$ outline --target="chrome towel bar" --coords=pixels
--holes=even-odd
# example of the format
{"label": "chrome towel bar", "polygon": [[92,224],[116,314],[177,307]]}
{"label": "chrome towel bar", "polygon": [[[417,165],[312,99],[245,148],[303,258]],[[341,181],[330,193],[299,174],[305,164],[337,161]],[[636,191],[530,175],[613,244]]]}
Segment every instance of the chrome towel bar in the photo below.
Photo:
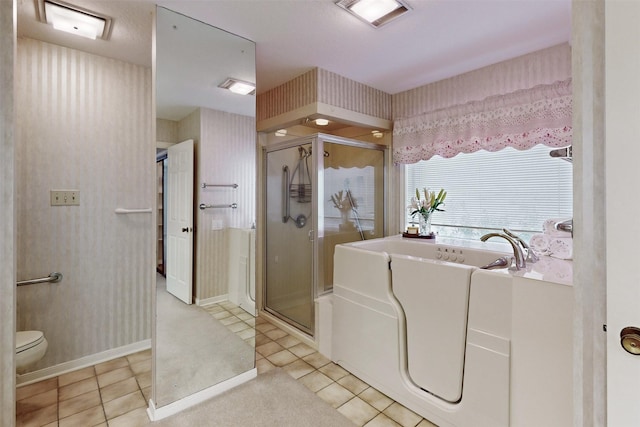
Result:
{"label": "chrome towel bar", "polygon": [[203,188],[212,187],[226,187],[237,188],[238,186],[238,184],[212,184],[202,183],[201,187]]}
{"label": "chrome towel bar", "polygon": [[223,204],[213,205],[207,205],[203,203],[199,205],[199,208],[202,210],[210,208],[229,208],[236,209],[237,207],[237,203],[233,203],[228,205]]}
{"label": "chrome towel bar", "polygon": [[115,211],[116,214],[128,214],[147,213],[151,213],[152,209],[150,208],[134,209],[116,208]]}
{"label": "chrome towel bar", "polygon": [[22,281],[18,281],[16,284],[17,286],[21,286],[34,284],[50,282],[52,283],[56,283],[62,280],[63,276],[63,274],[58,272],[53,272],[47,277],[36,279],[26,280]]}

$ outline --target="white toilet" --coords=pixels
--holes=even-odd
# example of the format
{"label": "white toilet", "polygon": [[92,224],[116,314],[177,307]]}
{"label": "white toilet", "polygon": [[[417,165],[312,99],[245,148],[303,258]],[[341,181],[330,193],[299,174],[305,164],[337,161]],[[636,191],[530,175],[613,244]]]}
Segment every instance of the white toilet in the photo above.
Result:
{"label": "white toilet", "polygon": [[20,374],[24,372],[30,366],[42,359],[46,352],[48,345],[48,343],[42,331],[18,331],[16,335],[16,371]]}

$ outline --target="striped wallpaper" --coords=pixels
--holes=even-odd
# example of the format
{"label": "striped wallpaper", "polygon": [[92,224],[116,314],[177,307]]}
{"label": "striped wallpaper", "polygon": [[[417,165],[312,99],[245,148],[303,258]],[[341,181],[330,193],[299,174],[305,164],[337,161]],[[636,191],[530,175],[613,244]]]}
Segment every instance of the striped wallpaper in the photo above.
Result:
{"label": "striped wallpaper", "polygon": [[323,69],[315,68],[281,85],[257,96],[257,121],[268,119],[317,102],[341,108],[366,115],[389,120],[391,119],[391,95]]}
{"label": "striped wallpaper", "polygon": [[[17,328],[42,330],[50,343],[47,353],[35,370],[151,338],[151,301],[154,278],[154,214],[119,215],[114,213],[115,208],[148,208],[154,206],[155,144],[152,140],[151,69],[34,40],[20,38],[18,43],[16,95],[18,123],[16,149],[17,211],[17,276],[22,279],[47,276],[51,271],[61,271],[65,278],[59,284],[40,284],[17,289]],[[80,191],[80,206],[50,206],[49,192],[54,189],[71,189]]]}
{"label": "striped wallpaper", "polygon": [[509,93],[521,89],[527,89],[540,84],[549,84],[558,81],[563,81],[571,77],[571,47],[567,44],[562,44],[509,60],[393,95],[393,119],[410,117],[423,113],[475,100],[481,100],[489,96]]}

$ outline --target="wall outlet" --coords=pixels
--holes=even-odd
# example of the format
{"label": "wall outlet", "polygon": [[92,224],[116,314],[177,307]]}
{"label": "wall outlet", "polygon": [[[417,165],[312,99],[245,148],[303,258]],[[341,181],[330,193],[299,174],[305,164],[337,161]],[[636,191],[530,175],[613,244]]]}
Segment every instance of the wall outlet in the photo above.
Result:
{"label": "wall outlet", "polygon": [[78,190],[50,190],[50,206],[79,206],[80,202],[79,197],[80,195]]}

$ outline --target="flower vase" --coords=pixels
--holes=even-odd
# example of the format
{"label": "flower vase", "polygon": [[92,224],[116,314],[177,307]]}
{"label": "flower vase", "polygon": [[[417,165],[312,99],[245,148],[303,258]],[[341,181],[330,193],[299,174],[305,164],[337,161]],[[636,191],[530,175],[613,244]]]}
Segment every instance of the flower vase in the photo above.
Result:
{"label": "flower vase", "polygon": [[422,236],[426,236],[431,234],[431,216],[429,215],[419,215],[419,235]]}
{"label": "flower vase", "polygon": [[350,209],[348,210],[342,210],[340,211],[341,215],[341,219],[340,230],[345,231],[354,228],[353,224],[350,220],[351,215],[351,211]]}

